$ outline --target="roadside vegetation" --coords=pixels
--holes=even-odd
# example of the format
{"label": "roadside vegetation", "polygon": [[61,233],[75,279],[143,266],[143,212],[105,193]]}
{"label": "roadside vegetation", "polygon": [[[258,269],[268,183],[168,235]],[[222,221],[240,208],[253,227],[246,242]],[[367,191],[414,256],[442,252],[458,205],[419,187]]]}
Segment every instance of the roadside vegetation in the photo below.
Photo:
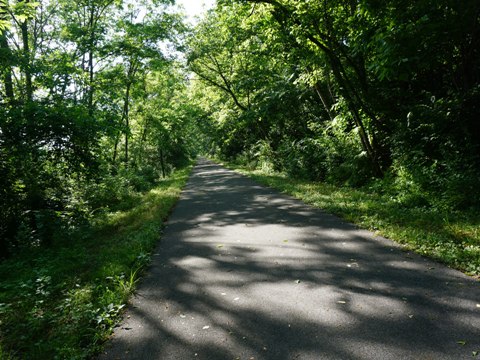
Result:
{"label": "roadside vegetation", "polygon": [[0,263],[0,326],[1,334],[0,359],[87,359],[98,351],[117,323],[140,275],[148,264],[151,253],[160,238],[163,223],[175,203],[192,167],[187,166],[155,184],[148,190],[134,192],[132,188],[111,208],[103,208],[86,223],[72,231],[57,234],[54,244],[48,248],[30,249]]}
{"label": "roadside vegetation", "polygon": [[170,0],[135,1],[107,0],[72,1],[68,0],[16,1],[0,1],[0,359],[84,359],[96,352],[119,318],[140,274],[149,260],[151,250],[159,239],[163,221],[175,202],[187,175],[190,159],[195,157],[200,138],[195,120],[202,112],[189,100],[188,79],[182,63],[174,54],[187,30],[182,16]]}

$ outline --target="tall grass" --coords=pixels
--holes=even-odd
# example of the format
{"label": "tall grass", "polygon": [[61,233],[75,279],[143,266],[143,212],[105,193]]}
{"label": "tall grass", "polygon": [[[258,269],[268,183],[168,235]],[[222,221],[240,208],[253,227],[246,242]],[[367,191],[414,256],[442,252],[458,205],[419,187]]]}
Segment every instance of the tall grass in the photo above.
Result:
{"label": "tall grass", "polygon": [[159,239],[164,221],[177,200],[189,173],[190,167],[176,172],[169,178],[160,182],[156,187],[146,192],[137,194],[135,203],[117,207],[118,211],[101,213],[88,224],[49,248],[32,249],[0,263],[0,359],[82,359],[89,358],[98,351],[118,321],[125,305],[134,290],[139,276],[149,261],[150,253]]}

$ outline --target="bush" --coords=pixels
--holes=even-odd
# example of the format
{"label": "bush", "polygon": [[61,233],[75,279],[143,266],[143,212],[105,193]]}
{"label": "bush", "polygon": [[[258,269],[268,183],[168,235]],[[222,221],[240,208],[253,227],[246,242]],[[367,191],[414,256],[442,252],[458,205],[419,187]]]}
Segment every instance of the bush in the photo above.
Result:
{"label": "bush", "polygon": [[392,139],[393,149],[392,153],[394,162],[392,168],[399,177],[399,182],[406,181],[415,188],[415,192],[424,194],[431,205],[446,209],[463,209],[480,206],[480,190],[478,186],[480,179],[480,158],[478,154],[479,146],[473,119],[474,115],[468,109],[473,108],[472,99],[480,100],[480,91],[475,89],[463,98],[447,97],[439,99],[428,93],[423,94],[424,98],[419,100],[417,104],[411,107],[405,122],[399,121],[395,135]]}
{"label": "bush", "polygon": [[312,180],[324,180],[327,174],[326,151],[320,139],[305,138],[299,141],[283,141],[281,144],[278,152],[279,154],[277,161],[280,165],[279,167],[289,175],[293,177],[302,178]]}

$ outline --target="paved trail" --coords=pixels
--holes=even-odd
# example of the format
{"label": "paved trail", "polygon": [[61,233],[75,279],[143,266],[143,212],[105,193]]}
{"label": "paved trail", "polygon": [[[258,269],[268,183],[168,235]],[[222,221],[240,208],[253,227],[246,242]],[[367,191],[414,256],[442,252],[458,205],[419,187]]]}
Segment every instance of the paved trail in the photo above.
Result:
{"label": "paved trail", "polygon": [[480,351],[480,284],[462,274],[403,251],[390,242],[272,190],[261,186],[247,178],[201,159],[170,219],[148,275],[142,282],[123,323],[118,328],[101,359],[200,359],[204,360],[225,359],[317,360],[325,359],[476,359],[471,352]]}

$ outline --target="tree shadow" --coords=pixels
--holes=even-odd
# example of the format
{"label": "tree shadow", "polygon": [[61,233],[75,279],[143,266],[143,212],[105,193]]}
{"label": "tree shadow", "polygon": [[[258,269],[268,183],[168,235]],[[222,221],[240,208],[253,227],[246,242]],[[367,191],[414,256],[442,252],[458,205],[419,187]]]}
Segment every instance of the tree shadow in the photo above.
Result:
{"label": "tree shadow", "polygon": [[122,325],[118,328],[102,359],[376,359],[452,359],[471,358],[473,351],[480,350],[479,336],[480,318],[477,305],[480,301],[480,288],[477,282],[460,273],[404,251],[386,239],[377,237],[352,225],[205,160],[201,160],[195,169],[167,226],[148,275],[143,281]]}

